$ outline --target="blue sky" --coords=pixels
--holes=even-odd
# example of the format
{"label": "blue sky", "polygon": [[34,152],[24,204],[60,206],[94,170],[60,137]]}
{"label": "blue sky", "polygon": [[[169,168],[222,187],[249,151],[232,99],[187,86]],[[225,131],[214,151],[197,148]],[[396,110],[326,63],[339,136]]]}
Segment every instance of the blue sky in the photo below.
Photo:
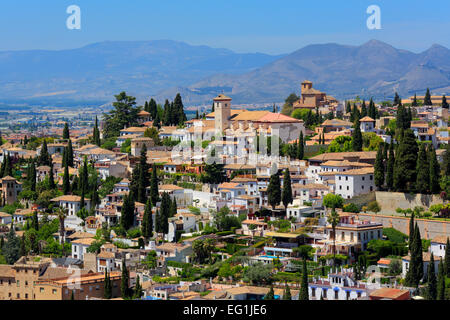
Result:
{"label": "blue sky", "polygon": [[[372,39],[382,40],[397,47],[418,52],[426,49],[436,42],[450,48],[450,23],[448,16],[450,9],[450,0],[421,1],[415,0],[347,0],[343,1],[331,0],[314,1],[294,0],[162,0],[69,0],[2,0],[0,6],[0,50],[48,49],[55,50],[80,47],[90,43],[108,40],[147,40],[168,39],[231,49],[237,52],[261,52],[273,54],[288,53],[310,44],[331,42],[358,45]],[[81,30],[67,30],[66,25],[66,8],[73,3],[81,8],[82,20]],[[377,4],[381,9],[382,30],[367,30],[367,6]]]}

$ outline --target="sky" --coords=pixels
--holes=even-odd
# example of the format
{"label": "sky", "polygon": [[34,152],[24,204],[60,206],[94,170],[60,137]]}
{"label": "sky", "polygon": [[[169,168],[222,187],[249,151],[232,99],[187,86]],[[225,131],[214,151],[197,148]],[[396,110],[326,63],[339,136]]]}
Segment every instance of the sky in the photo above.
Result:
{"label": "sky", "polygon": [[[167,39],[181,41],[196,45],[206,45],[217,48],[226,48],[238,52],[261,52],[271,54],[289,53],[310,44],[333,43],[359,45],[373,39],[384,41],[398,48],[420,52],[437,43],[450,48],[450,21],[447,16],[450,11],[450,0],[425,1],[421,0],[344,0],[200,0],[69,0],[2,0],[0,4],[0,51],[37,49],[56,50],[76,48],[95,42],[122,40],[152,40]],[[65,11],[69,5],[78,5],[81,10],[81,30],[70,30],[65,26],[69,14]],[[366,23],[370,15],[366,11],[370,5],[379,5],[381,12],[381,30],[368,30]]]}

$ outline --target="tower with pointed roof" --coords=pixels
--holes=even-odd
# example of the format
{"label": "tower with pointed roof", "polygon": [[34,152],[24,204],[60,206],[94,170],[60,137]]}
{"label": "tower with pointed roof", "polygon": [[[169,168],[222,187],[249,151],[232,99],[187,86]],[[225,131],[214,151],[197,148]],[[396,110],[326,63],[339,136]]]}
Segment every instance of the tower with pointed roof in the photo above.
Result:
{"label": "tower with pointed roof", "polygon": [[214,108],[215,128],[216,132],[220,132],[221,134],[224,130],[228,128],[230,123],[231,109],[231,98],[224,95],[224,94],[220,94],[215,98],[213,99],[214,103]]}

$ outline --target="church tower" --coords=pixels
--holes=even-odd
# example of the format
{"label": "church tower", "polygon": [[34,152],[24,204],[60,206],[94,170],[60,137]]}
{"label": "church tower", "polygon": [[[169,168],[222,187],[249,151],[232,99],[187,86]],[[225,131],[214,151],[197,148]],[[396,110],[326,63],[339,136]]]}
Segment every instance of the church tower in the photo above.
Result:
{"label": "church tower", "polygon": [[213,99],[214,103],[215,124],[215,128],[216,132],[220,132],[221,133],[229,127],[230,120],[231,114],[231,98],[226,96],[220,93],[216,98]]}

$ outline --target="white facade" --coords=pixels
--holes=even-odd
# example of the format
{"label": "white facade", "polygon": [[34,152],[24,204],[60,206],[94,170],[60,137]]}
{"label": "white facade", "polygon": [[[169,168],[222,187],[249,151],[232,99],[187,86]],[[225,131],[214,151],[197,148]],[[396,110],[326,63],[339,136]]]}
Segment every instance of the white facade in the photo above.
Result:
{"label": "white facade", "polygon": [[[373,169],[371,173],[361,174],[359,173],[353,174],[350,172],[358,170],[353,170],[343,173],[337,173],[335,177],[335,193],[341,196],[345,199],[349,199],[361,194],[365,194],[371,192],[375,190],[374,176]],[[359,170],[365,170],[364,168]]]}

